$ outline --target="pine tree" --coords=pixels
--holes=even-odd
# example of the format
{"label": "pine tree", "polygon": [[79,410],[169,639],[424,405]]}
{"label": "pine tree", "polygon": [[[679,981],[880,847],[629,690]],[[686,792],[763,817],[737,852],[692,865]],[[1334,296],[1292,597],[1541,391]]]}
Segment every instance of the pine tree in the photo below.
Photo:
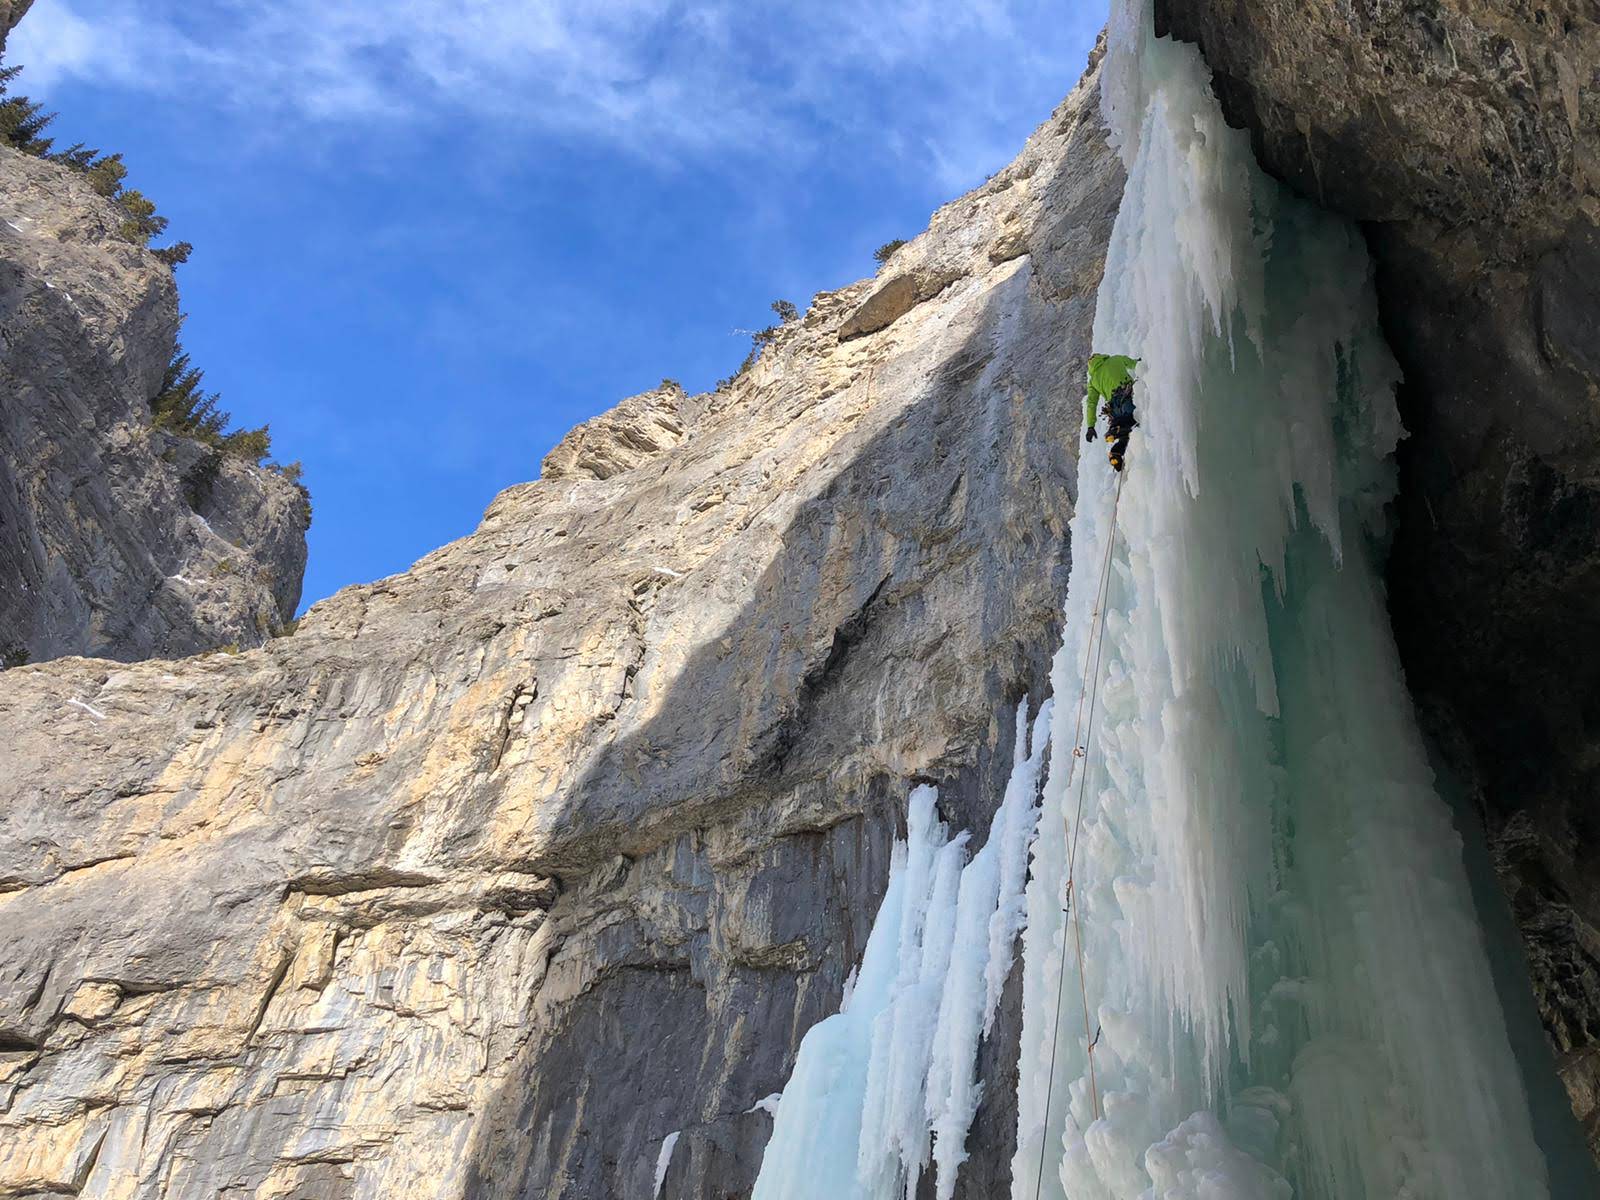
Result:
{"label": "pine tree", "polygon": [[34,102],[24,96],[6,96],[7,87],[20,71],[20,67],[0,67],[0,138],[5,144],[29,154],[43,156],[49,153],[53,140],[39,135],[55,120],[56,114],[44,112],[42,104]]}
{"label": "pine tree", "polygon": [[220,396],[203,390],[203,370],[192,367],[190,356],[180,348],[176,347],[165,371],[160,389],[150,402],[156,427],[213,445],[219,445],[231,415],[218,407]]}
{"label": "pine tree", "polygon": [[155,204],[134,188],[120,191],[116,198],[118,204],[128,213],[128,217],[119,228],[119,234],[127,240],[141,246],[147,246],[150,240],[164,232],[168,224],[168,219],[157,215]]}
{"label": "pine tree", "polygon": [[185,241],[180,241],[168,247],[154,249],[150,252],[158,259],[170,267],[188,261],[193,249],[192,244]]}
{"label": "pine tree", "polygon": [[52,153],[49,157],[53,160],[78,171],[87,173],[101,158],[99,149],[89,148],[80,142],[74,144],[66,150]]}
{"label": "pine tree", "polygon": [[232,457],[258,465],[271,453],[270,428],[265,425],[257,429],[229,430],[231,414],[220,408],[220,396],[203,388],[203,370],[193,367],[188,353],[177,345],[164,373],[160,389],[150,402],[154,424],[157,428],[210,445]]}
{"label": "pine tree", "polygon": [[227,433],[221,438],[220,447],[224,453],[259,466],[263,459],[270,453],[271,445],[269,426],[264,425],[254,430],[237,430]]}
{"label": "pine tree", "polygon": [[83,169],[91,186],[99,195],[114,199],[120,196],[127,171],[120,152],[100,157],[91,157]]}

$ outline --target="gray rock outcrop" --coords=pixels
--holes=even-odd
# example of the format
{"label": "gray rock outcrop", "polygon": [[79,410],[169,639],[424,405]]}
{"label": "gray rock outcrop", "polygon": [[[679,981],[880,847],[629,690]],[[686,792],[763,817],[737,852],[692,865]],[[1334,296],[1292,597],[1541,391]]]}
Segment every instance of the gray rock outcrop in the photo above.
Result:
{"label": "gray rock outcrop", "polygon": [[626,399],[610,410],[577,426],[542,460],[540,479],[580,478],[609,479],[667,451],[680,442],[701,398],[688,397],[677,383],[665,382],[657,389]]}
{"label": "gray rock outcrop", "polygon": [[[393,577],[315,604],[294,634],[241,654],[125,665],[74,658],[0,674],[0,1189],[124,1197],[648,1197],[662,1138],[682,1132],[663,1187],[667,1197],[744,1195],[771,1125],[755,1102],[782,1088],[804,1031],[836,1007],[873,918],[911,781],[938,781],[946,817],[981,832],[1009,772],[1013,705],[1042,689],[1060,628],[1080,374],[1121,173],[1104,142],[1091,78],[993,181],[936,213],[929,230],[895,254],[894,271],[943,283],[873,332],[840,339],[874,284],[819,296],[732,385],[708,397],[652,392],[579,429],[547,459],[546,477],[498,496],[477,531]],[[969,1168],[975,1191],[1006,1170],[1012,1118],[1002,1090]],[[1015,1061],[1003,1027],[985,1054]]]}
{"label": "gray rock outcrop", "polygon": [[1409,683],[1446,774],[1471,794],[1488,828],[1496,868],[1527,948],[1538,1004],[1573,1104],[1600,1153],[1600,822],[1595,818],[1600,738],[1600,264],[1600,10],[1585,0],[1524,6],[1489,0],[1394,5],[1338,0],[1158,0],[1158,26],[1200,44],[1217,73],[1215,86],[1233,123],[1250,128],[1261,164],[1314,200],[1367,223],[1386,331],[1406,375],[1399,531],[1390,567],[1391,609]]}
{"label": "gray rock outcrop", "polygon": [[7,35],[16,26],[31,6],[33,0],[0,0],[0,52],[4,51]]}
{"label": "gray rock outcrop", "polygon": [[177,296],[171,268],[116,234],[125,215],[93,190],[81,173],[0,146],[0,476],[0,666],[81,653],[120,660],[181,656],[228,645],[257,646],[292,617],[299,601],[309,509],[302,490],[279,475],[152,427],[149,403],[160,387],[178,328]]}

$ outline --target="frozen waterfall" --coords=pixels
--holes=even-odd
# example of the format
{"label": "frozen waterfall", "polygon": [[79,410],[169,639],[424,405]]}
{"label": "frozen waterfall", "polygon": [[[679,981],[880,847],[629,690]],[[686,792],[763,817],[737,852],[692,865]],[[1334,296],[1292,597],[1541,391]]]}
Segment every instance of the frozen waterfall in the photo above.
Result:
{"label": "frozen waterfall", "polygon": [[[1545,1176],[1448,810],[1436,794],[1392,641],[1380,583],[1386,504],[1396,489],[1391,453],[1402,433],[1392,394],[1398,371],[1380,336],[1365,247],[1353,227],[1293,198],[1256,168],[1245,133],[1226,128],[1197,50],[1154,37],[1148,1],[1117,4],[1103,76],[1102,107],[1129,175],[1098,300],[1095,347],[1138,356],[1140,420],[1113,529],[1113,475],[1098,448],[1082,455],[1064,644],[1052,668],[1056,712],[1024,945],[1024,1023],[1013,1200],[1222,1200],[1500,1200],[1546,1196]],[[1109,561],[1096,725],[1081,779],[1073,777],[1075,724],[1103,561]],[[1085,1021],[1074,932],[1064,919],[1065,863],[1081,786],[1084,796],[1075,871],[1089,1020]],[[1098,1030],[1091,1083],[1086,1024]]]}
{"label": "frozen waterfall", "polygon": [[[1390,634],[1380,579],[1400,424],[1393,395],[1399,372],[1379,333],[1368,256],[1355,228],[1289,195],[1256,167],[1245,134],[1225,126],[1198,51],[1154,37],[1149,0],[1117,0],[1102,77],[1102,109],[1129,174],[1098,299],[1095,348],[1139,357],[1139,419],[1121,495],[1099,444],[1082,453],[1064,639],[1052,669],[1053,708],[1027,737],[1020,713],[1014,776],[986,846],[973,860],[935,817],[931,789],[913,791],[909,825],[852,994],[804,1039],[754,1191],[758,1200],[894,1200],[912,1195],[931,1161],[939,1200],[949,1200],[980,1093],[976,1048],[995,1011],[1025,899],[1023,1018],[1013,1200],[1534,1200],[1550,1194],[1449,811],[1437,794]],[[1093,733],[1082,721],[1087,681],[1093,692]],[[1076,841],[1070,905],[1066,861]]]}

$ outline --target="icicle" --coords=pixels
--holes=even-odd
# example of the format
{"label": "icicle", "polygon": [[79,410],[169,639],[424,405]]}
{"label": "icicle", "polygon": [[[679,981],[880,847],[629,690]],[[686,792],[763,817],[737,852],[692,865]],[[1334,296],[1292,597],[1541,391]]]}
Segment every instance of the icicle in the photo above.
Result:
{"label": "icicle", "polygon": [[[1391,454],[1401,432],[1392,394],[1398,371],[1379,334],[1365,246],[1351,227],[1292,198],[1255,167],[1245,134],[1225,126],[1196,49],[1153,37],[1149,0],[1118,0],[1103,72],[1103,110],[1128,173],[1097,306],[1095,348],[1139,357],[1139,416],[1115,530],[1110,525],[1113,477],[1101,454],[1082,455],[1064,640],[1051,674],[1057,710],[1024,938],[1024,1020],[1013,1196],[1109,1200],[1232,1198],[1479,1200],[1545,1196],[1544,1174],[1446,809],[1434,792],[1384,614],[1375,535],[1395,486]],[[1112,539],[1098,727],[1079,780],[1072,773],[1073,730],[1108,539]],[[1092,1111],[1076,953],[1061,985],[1068,842],[1079,836],[1072,903],[1078,905],[1102,1116]],[[1084,787],[1082,831],[1068,829]]]}
{"label": "icicle", "polygon": [[951,836],[935,814],[935,790],[919,786],[910,794],[907,843],[896,846],[889,887],[876,917],[855,985],[840,1013],[819,1023],[803,1039],[790,1081],[783,1092],[754,1193],[756,1200],[892,1200],[912,1196],[932,1153],[939,1200],[950,1198],[980,1096],[975,1067],[981,1037],[991,1027],[1012,957],[1024,903],[1027,847],[1034,831],[1050,705],[1044,706],[1030,736],[1025,702],[1017,713],[1017,747],[1010,778],[984,847],[966,862],[967,833]]}
{"label": "icicle", "polygon": [[952,955],[953,969],[946,974],[932,1050],[927,1087],[927,1124],[933,1135],[932,1157],[936,1168],[937,1200],[950,1200],[960,1167],[967,1157],[966,1139],[983,1092],[975,1073],[979,1040],[991,1032],[1006,979],[1010,975],[1017,937],[1024,917],[1027,850],[1038,822],[1037,796],[1052,705],[1045,702],[1029,736],[1026,703],[1019,706],[1016,717],[1014,762],[1004,798],[992,821],[989,838],[961,876]]}
{"label": "icicle", "polygon": [[659,1150],[654,1175],[652,1198],[659,1197],[669,1168],[676,1145],[681,1135],[681,1131],[673,1131],[664,1137]]}

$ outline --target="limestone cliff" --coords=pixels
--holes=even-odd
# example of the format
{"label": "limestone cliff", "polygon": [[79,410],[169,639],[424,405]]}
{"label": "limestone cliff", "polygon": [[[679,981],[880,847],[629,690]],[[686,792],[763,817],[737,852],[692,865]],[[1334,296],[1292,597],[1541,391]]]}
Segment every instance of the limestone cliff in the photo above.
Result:
{"label": "limestone cliff", "polygon": [[1288,0],[1161,0],[1157,24],[1200,44],[1217,73],[1216,88],[1233,122],[1251,129],[1262,165],[1324,205],[1367,222],[1387,333],[1407,377],[1399,535],[1390,564],[1391,608],[1411,688],[1447,774],[1472,793],[1487,825],[1498,871],[1528,950],[1539,1006],[1576,1110],[1600,1152],[1600,830],[1595,818],[1600,717],[1600,341],[1600,10],[1583,0],[1522,6],[1494,0],[1391,4]]}
{"label": "limestone cliff", "polygon": [[278,475],[152,428],[149,400],[159,390],[178,327],[177,295],[171,268],[116,234],[123,215],[79,174],[55,163],[0,148],[0,489],[0,665],[78,653],[120,659],[186,655],[228,644],[258,645],[292,616],[299,600],[309,513],[302,490]]}
{"label": "limestone cliff", "polygon": [[[937,780],[947,816],[982,830],[1010,767],[1011,706],[1042,686],[1059,630],[1080,377],[1105,245],[1122,183],[1100,127],[1091,77],[990,183],[949,206],[873,280],[818,297],[732,385],[708,397],[652,392],[581,428],[547,459],[547,477],[498,496],[477,532],[387,579],[316,604],[293,634],[242,654],[129,666],[75,658],[0,675],[0,1079],[0,1194],[76,1191],[99,1197],[648,1197],[661,1139],[682,1131],[663,1189],[668,1197],[736,1196],[748,1191],[771,1120],[754,1102],[781,1089],[801,1035],[836,1005],[872,919],[911,780]],[[988,1195],[1010,1156],[1011,1114],[999,1088],[968,1173],[973,1195]],[[985,1054],[1014,1069],[1014,1008]]]}

